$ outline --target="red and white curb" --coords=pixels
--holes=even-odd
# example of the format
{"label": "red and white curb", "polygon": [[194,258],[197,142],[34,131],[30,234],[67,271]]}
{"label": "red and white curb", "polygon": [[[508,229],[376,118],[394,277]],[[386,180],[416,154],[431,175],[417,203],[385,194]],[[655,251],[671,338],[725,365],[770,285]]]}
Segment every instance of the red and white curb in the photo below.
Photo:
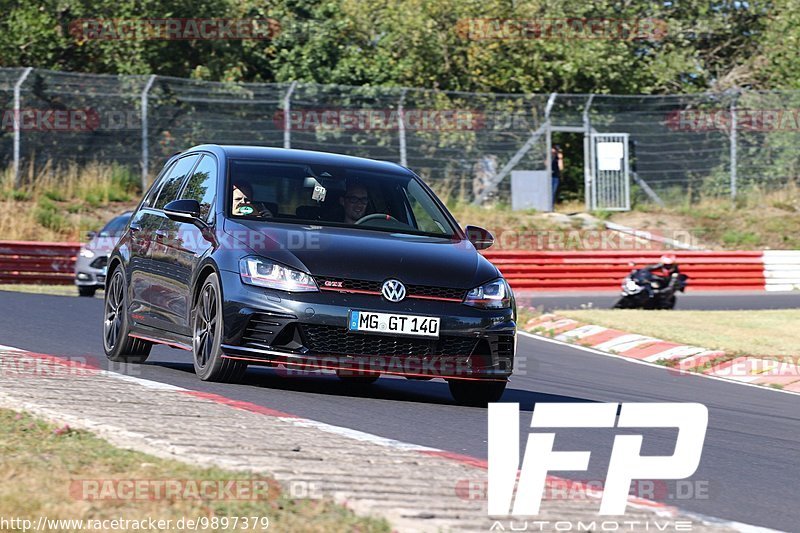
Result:
{"label": "red and white curb", "polygon": [[[488,470],[488,464],[485,460],[439,449],[391,439],[361,431],[308,419],[250,402],[237,400],[213,393],[198,391],[106,370],[87,362],[81,358],[68,358],[28,351],[13,347],[0,345],[0,356],[5,364],[16,359],[20,360],[17,370],[31,370],[30,360],[34,360],[36,370],[46,377],[97,376],[119,380],[162,392],[171,392],[213,402],[227,407],[274,418],[301,428],[310,428],[349,439],[355,443],[367,443],[405,452],[415,452],[423,456],[439,458],[481,471]],[[631,496],[627,502],[631,508],[651,512],[662,518],[689,518],[705,526],[725,528],[743,532],[770,532],[774,530],[685,511],[677,507],[639,497]],[[600,501],[604,492],[591,485],[552,476],[547,476],[548,487],[572,487],[572,494],[578,493],[577,500],[590,499]],[[477,474],[483,479],[486,474]],[[341,450],[345,455],[348,450]]]}
{"label": "red and white curb", "polygon": [[796,358],[790,361],[748,356],[732,357],[723,351],[676,343],[596,325],[587,324],[555,314],[545,314],[528,321],[525,329],[541,338],[592,349],[597,352],[647,363],[663,363],[667,369],[678,374],[693,374],[728,380],[739,383],[766,386],[771,390],[795,393],[800,393],[800,369]]}

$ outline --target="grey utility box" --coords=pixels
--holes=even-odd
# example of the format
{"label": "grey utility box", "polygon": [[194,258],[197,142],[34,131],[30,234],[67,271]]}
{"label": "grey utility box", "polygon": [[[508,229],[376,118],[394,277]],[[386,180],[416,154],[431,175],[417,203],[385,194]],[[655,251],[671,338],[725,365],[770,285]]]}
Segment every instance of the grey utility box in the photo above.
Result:
{"label": "grey utility box", "polygon": [[535,171],[527,171],[522,170],[511,172],[511,184],[512,210],[534,209],[545,212],[552,211],[552,182],[550,173],[545,170]]}

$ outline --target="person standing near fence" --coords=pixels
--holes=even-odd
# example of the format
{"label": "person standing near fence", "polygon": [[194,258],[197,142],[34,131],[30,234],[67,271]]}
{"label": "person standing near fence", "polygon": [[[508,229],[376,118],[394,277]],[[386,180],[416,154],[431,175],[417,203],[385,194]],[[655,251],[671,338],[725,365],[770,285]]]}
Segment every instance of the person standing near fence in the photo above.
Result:
{"label": "person standing near fence", "polygon": [[560,185],[561,177],[564,168],[563,153],[560,146],[556,144],[552,146],[550,162],[551,166],[552,182],[552,204],[554,209],[557,198],[558,189]]}

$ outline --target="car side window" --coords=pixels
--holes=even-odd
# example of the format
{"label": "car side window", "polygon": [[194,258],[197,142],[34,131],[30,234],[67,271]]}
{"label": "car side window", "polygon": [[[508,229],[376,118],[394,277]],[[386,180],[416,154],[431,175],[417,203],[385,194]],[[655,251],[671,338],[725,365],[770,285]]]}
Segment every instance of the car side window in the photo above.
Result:
{"label": "car side window", "polygon": [[208,155],[204,155],[192,174],[189,178],[181,196],[182,199],[193,199],[198,201],[200,205],[200,218],[206,220],[213,204],[216,193],[217,169],[217,163],[215,158]]}
{"label": "car side window", "polygon": [[193,155],[182,158],[178,161],[164,180],[159,192],[158,197],[153,206],[156,209],[163,209],[165,205],[176,198],[184,179],[192,169],[198,158],[198,155]]}
{"label": "car side window", "polygon": [[169,165],[158,175],[149,189],[141,206],[143,208],[152,207],[165,180],[170,175],[175,165],[174,161]]}

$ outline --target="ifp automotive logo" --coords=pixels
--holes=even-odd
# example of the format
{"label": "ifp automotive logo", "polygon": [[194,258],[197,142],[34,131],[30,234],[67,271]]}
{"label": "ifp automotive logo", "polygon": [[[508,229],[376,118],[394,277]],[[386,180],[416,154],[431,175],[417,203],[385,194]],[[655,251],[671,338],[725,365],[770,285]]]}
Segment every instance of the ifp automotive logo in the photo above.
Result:
{"label": "ifp automotive logo", "polygon": [[[625,513],[632,480],[677,480],[692,476],[699,465],[708,422],[708,409],[700,403],[621,403],[544,403],[535,405],[530,427],[534,429],[597,428],[624,428],[627,434],[615,434],[598,515],[621,515]],[[590,462],[591,451],[554,451],[556,432],[538,431],[529,433],[520,470],[519,404],[509,403],[489,404],[488,477],[488,514],[493,517],[516,517],[538,515],[549,471],[587,471]],[[629,433],[634,428],[678,428],[673,455],[668,456],[641,455],[643,435]]]}

